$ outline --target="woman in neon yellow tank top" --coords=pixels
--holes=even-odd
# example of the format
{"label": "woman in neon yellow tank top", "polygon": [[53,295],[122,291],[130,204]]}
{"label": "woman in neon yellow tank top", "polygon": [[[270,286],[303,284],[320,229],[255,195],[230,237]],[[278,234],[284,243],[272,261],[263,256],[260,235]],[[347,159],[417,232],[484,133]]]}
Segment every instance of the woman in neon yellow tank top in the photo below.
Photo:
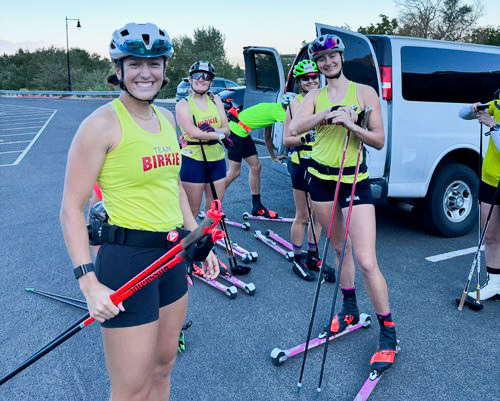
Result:
{"label": "woman in neon yellow tank top", "polygon": [[[307,281],[314,281],[315,275],[311,270],[318,270],[319,257],[316,251],[317,245],[314,240],[319,238],[321,233],[321,226],[318,219],[314,218],[310,221],[308,212],[306,194],[306,168],[303,161],[310,157],[310,149],[314,142],[314,130],[300,136],[294,136],[290,134],[289,127],[290,121],[297,111],[306,94],[313,89],[317,89],[320,85],[319,74],[316,63],[310,60],[302,60],[293,68],[293,75],[299,87],[300,94],[292,100],[287,110],[284,126],[283,146],[294,147],[289,168],[296,212],[291,227],[291,242],[293,246],[294,258],[292,269],[297,276]],[[308,249],[306,261],[302,256],[302,246],[304,239],[304,232],[306,225],[308,229]],[[314,236],[312,230],[312,222],[314,222]]]}
{"label": "woman in neon yellow tank top", "polygon": [[[351,186],[360,141],[377,149],[381,149],[384,144],[384,133],[378,96],[373,88],[350,81],[343,74],[344,43],[337,35],[328,34],[319,37],[310,43],[308,47],[309,57],[317,63],[319,70],[326,78],[327,86],[320,90],[313,90],[308,93],[290,125],[291,134],[298,135],[316,127],[316,140],[310,157],[316,162],[308,171],[311,175],[309,186],[314,212],[318,217],[324,230],[328,230],[330,221],[335,186],[340,184],[339,207],[345,210],[350,200]],[[376,229],[374,208],[369,187],[366,183],[367,174],[366,167],[361,167],[358,179],[349,228],[350,242],[380,324],[380,333],[378,350],[371,359],[371,368],[381,373],[393,364],[397,343],[396,334],[390,311],[388,292],[385,280],[378,266],[375,247]],[[352,262],[350,249],[348,245],[340,281],[343,297],[343,306],[341,311],[332,322],[332,331],[340,332],[349,325],[359,321],[359,311],[357,307],[354,283],[355,268]],[[368,107],[372,108],[367,130],[355,124],[356,114],[353,109],[363,110]],[[351,138],[347,149],[345,166],[342,178],[342,183],[338,184],[338,170],[342,156],[347,130],[351,131]],[[345,219],[342,213],[335,213],[335,226],[344,226]],[[335,244],[341,243],[335,235],[341,231],[334,228],[332,242],[339,256],[340,250]],[[337,110],[334,106],[340,106]]]}
{"label": "woman in neon yellow tank top", "polygon": [[[500,100],[495,100],[488,103],[488,108],[485,110],[478,109],[481,103],[476,103],[469,107],[466,106],[460,114],[462,118],[467,119],[477,118],[479,122],[489,127],[491,133],[486,154],[483,161],[482,168],[482,175],[479,188],[479,200],[481,204],[480,216],[481,230],[484,228],[491,206],[495,205],[490,218],[484,240],[485,250],[485,259],[488,276],[487,283],[480,289],[479,293],[481,301],[500,298],[500,193],[496,194],[496,190],[500,183]],[[467,294],[474,299],[476,299],[476,291],[472,291]],[[500,89],[494,94],[498,96]]]}
{"label": "woman in neon yellow tank top", "polygon": [[[107,366],[111,381],[111,399],[169,399],[170,378],[177,351],[178,339],[187,307],[186,265],[180,263],[116,307],[110,300],[110,294],[164,254],[167,247],[167,233],[177,229],[180,234],[197,226],[187,202],[187,197],[179,182],[180,150],[177,141],[173,114],[163,108],[154,106],[152,102],[164,83],[167,62],[174,52],[168,34],[153,24],[138,24],[130,23],[113,33],[109,51],[117,73],[109,78],[123,89],[120,98],[97,109],[80,125],[69,151],[61,213],[61,223],[68,252],[91,316],[101,323]],[[107,236],[100,247],[94,268],[89,249],[89,240],[83,210],[97,180],[101,190],[109,222],[122,236]],[[204,268],[207,277],[216,278],[219,265],[211,253]]]}
{"label": "woman in neon yellow tank top", "polygon": [[[189,80],[192,92],[186,100],[179,101],[176,106],[176,117],[182,132],[181,142],[182,146],[182,165],[180,175],[181,182],[186,192],[193,215],[198,215],[203,194],[205,194],[205,204],[207,209],[214,198],[209,184],[211,180],[214,184],[218,199],[222,200],[225,188],[226,167],[225,162],[225,151],[220,142],[225,140],[229,133],[229,126],[222,102],[218,96],[210,94],[209,90],[215,74],[215,68],[207,61],[201,60],[193,63],[189,71]],[[203,152],[205,153],[206,160],[205,162]]]}

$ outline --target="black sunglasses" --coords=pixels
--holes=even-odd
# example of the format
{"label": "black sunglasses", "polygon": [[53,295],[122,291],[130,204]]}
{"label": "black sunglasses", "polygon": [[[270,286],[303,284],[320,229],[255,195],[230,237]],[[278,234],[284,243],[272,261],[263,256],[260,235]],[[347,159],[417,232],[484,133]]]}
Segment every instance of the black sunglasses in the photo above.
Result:
{"label": "black sunglasses", "polygon": [[191,75],[191,77],[195,80],[199,80],[201,79],[205,81],[212,81],[213,77],[212,75],[206,72],[196,72]]}

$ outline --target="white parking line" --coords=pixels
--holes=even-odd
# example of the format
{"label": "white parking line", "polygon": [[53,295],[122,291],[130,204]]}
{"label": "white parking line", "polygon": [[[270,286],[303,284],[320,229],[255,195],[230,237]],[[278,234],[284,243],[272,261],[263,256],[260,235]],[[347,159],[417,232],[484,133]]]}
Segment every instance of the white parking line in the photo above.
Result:
{"label": "white parking line", "polygon": [[20,141],[7,142],[3,142],[3,139],[2,141],[1,139],[2,143],[0,143],[0,145],[13,144],[18,143],[22,143],[31,142],[30,140]]}
{"label": "white parking line", "polygon": [[[12,130],[25,129],[40,128],[40,126],[31,126],[29,127],[10,128],[0,128],[0,131],[7,131]],[[51,115],[50,119],[52,117]]]}
{"label": "white parking line", "polygon": [[33,135],[37,133],[35,132],[28,132],[26,133],[18,133],[8,134],[4,134],[0,135],[0,137],[11,136],[28,135]]}
{"label": "white parking line", "polygon": [[[21,122],[12,122],[4,123],[3,120],[0,120],[0,127],[4,125],[7,126],[17,125],[22,124],[26,124],[26,122],[24,118],[23,121]],[[40,118],[36,118],[36,120],[44,121],[45,119],[46,118],[42,118],[38,117]],[[36,121],[31,121],[28,123],[36,123]],[[18,121],[19,121],[19,119],[15,120]]]}
{"label": "white parking line", "polygon": [[[449,259],[456,257],[465,255],[475,253],[477,249],[477,246],[473,247],[445,253],[432,256],[424,258],[426,259],[426,260],[434,263],[437,262]],[[484,249],[484,244],[481,248],[482,252]]]}
{"label": "white parking line", "polygon": [[20,162],[31,148],[34,144],[45,128],[51,120],[55,114],[56,114],[57,110],[54,110],[52,114],[42,127],[40,129],[36,135],[32,140],[31,142],[24,150],[19,156],[13,164],[14,165],[16,165],[20,163]]}

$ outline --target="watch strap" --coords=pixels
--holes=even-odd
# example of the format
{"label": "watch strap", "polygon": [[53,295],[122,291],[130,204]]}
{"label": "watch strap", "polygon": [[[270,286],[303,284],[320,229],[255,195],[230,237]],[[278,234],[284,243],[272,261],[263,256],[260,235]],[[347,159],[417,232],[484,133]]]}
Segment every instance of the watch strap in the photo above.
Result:
{"label": "watch strap", "polygon": [[86,263],[88,264],[83,264],[78,266],[73,269],[74,274],[76,279],[78,279],[82,276],[90,272],[96,271],[93,263]]}

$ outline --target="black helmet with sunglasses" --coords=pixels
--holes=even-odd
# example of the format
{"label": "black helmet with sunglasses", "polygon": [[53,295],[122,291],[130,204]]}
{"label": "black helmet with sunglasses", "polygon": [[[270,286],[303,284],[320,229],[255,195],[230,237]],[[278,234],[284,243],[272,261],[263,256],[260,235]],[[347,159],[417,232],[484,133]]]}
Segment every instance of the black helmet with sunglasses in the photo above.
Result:
{"label": "black helmet with sunglasses", "polygon": [[190,68],[189,69],[189,74],[191,77],[194,73],[199,72],[204,72],[208,73],[211,76],[212,80],[215,76],[215,69],[213,65],[209,62],[204,60],[199,60],[192,64]]}

